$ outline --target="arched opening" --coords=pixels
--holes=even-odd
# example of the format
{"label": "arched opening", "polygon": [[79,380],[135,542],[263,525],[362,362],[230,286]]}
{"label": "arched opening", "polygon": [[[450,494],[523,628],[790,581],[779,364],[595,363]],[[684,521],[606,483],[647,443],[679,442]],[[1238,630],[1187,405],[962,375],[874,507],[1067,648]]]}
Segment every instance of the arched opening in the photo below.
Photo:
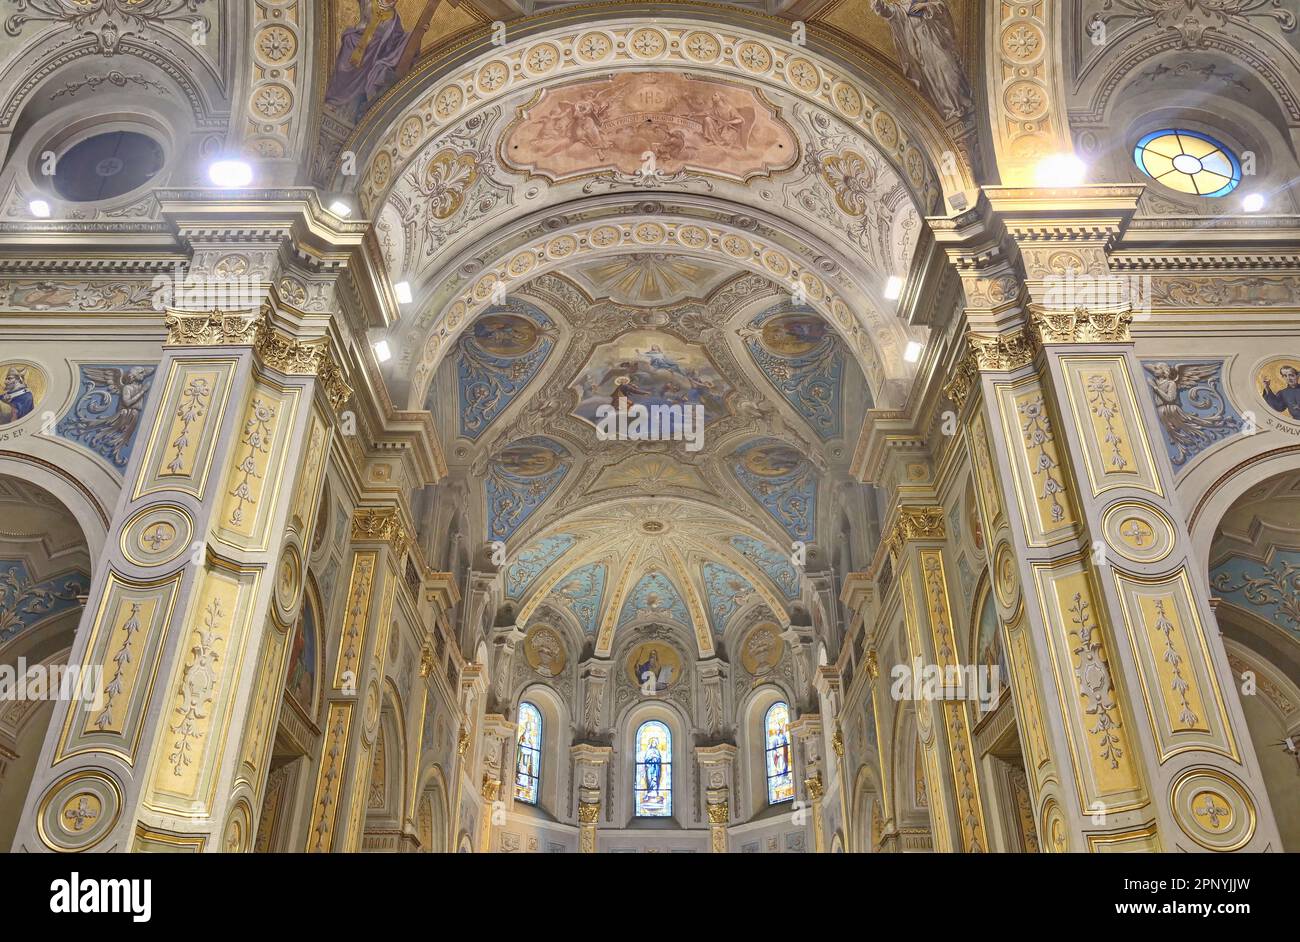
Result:
{"label": "arched opening", "polygon": [[1250,741],[1241,748],[1253,747],[1285,850],[1300,851],[1300,791],[1295,787],[1300,770],[1300,597],[1295,576],[1300,560],[1300,470],[1278,474],[1250,487],[1233,502],[1219,522],[1209,554],[1209,584],[1217,602],[1215,612],[1245,718]]}
{"label": "arched opening", "polygon": [[0,705],[0,849],[11,847],[30,785],[37,768],[58,701],[90,692],[91,698],[81,706],[93,710],[93,696],[103,690],[107,679],[90,676],[83,682],[78,672],[69,670],[68,661],[90,584],[91,564],[86,538],[72,512],[48,491],[16,477],[0,474],[0,586]]}

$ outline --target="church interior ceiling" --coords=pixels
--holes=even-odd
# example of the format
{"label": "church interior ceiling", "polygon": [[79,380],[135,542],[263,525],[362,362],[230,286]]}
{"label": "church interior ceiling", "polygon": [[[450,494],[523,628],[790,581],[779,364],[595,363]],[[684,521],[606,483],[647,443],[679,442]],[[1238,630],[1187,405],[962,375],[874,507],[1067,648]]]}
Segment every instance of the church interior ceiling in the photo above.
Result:
{"label": "church interior ceiling", "polygon": [[[1300,7],[1285,0],[0,0],[0,851],[891,853],[1300,851],[1300,198]],[[2,682],[15,664],[90,671],[95,708],[13,699]]]}

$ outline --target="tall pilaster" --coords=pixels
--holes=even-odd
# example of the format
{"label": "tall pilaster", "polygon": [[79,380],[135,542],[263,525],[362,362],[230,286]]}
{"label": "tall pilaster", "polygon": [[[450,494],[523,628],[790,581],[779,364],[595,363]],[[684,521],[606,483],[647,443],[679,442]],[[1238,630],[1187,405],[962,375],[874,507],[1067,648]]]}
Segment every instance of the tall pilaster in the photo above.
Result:
{"label": "tall pilaster", "polygon": [[[100,709],[78,701],[60,705],[35,776],[16,847],[57,850],[245,850],[251,846],[253,813],[262,786],[291,627],[302,602],[305,554],[335,414],[350,394],[326,338],[302,339],[292,313],[277,306],[274,293],[252,309],[200,312],[173,309],[166,315],[168,337],[157,375],[162,379],[142,418],[144,447],[135,449],[71,659],[102,671]],[[67,809],[88,806],[94,813],[71,824]]]}
{"label": "tall pilaster", "polygon": [[515,738],[516,726],[501,714],[489,713],[484,718],[482,726],[482,773],[480,787],[480,795],[483,801],[483,811],[479,835],[478,852],[491,852],[491,836],[493,827],[505,823],[505,803],[502,797],[503,788],[513,788],[513,775],[508,763],[508,755]]}
{"label": "tall pilaster", "polygon": [[402,579],[402,562],[409,545],[409,532],[398,508],[362,506],[353,514],[346,600],[337,637],[337,649],[330,657],[323,743],[312,804],[307,850],[313,852],[348,851],[358,849],[372,764],[371,759],[382,706],[382,688],[394,600]]}
{"label": "tall pilaster", "polygon": [[696,754],[701,770],[701,786],[704,790],[705,807],[710,828],[710,848],[713,853],[726,853],[728,849],[727,828],[731,821],[731,796],[734,786],[734,766],[737,748],[728,743],[697,747]]}
{"label": "tall pilaster", "polygon": [[937,668],[937,676],[944,679],[964,677],[958,655],[948,591],[948,568],[945,563],[946,534],[944,509],[937,505],[913,505],[900,507],[891,536],[890,552],[901,588],[910,663],[907,667],[906,696],[913,698],[925,759],[935,841],[938,846],[969,852],[987,852],[988,847],[975,767],[967,706],[963,701],[965,690],[941,689],[939,697],[929,695],[932,685],[922,683],[924,671]]}
{"label": "tall pilaster", "polygon": [[[607,779],[607,768],[613,753],[612,747],[587,743],[576,743],[570,749],[578,802],[577,815],[579,826],[579,850],[583,853],[595,853],[597,849],[597,832],[602,802],[602,788]],[[612,796],[605,796],[606,800],[612,800]]]}
{"label": "tall pilaster", "polygon": [[814,848],[817,853],[824,853],[827,848],[824,819],[822,813],[822,802],[825,792],[823,768],[822,741],[823,734],[820,715],[808,714],[791,721],[789,725],[790,734],[795,746],[796,780],[802,782],[805,797],[810,811],[814,837]]}
{"label": "tall pilaster", "polygon": [[580,682],[582,711],[578,728],[580,737],[586,739],[594,739],[599,737],[604,729],[603,706],[613,663],[606,659],[592,657],[580,665]]}
{"label": "tall pilaster", "polygon": [[1043,847],[1059,851],[1263,849],[1278,842],[1253,752],[1235,731],[1246,728],[1211,612],[1206,581],[1192,550],[1168,457],[1147,438],[1156,421],[1149,401],[1137,395],[1142,373],[1132,352],[1130,303],[1142,296],[1109,273],[1106,249],[1134,211],[1140,187],[1098,187],[1064,191],[993,189],[987,206],[935,231],[965,279],[972,331],[947,393],[962,412],[989,547],[990,573],[1002,625]]}

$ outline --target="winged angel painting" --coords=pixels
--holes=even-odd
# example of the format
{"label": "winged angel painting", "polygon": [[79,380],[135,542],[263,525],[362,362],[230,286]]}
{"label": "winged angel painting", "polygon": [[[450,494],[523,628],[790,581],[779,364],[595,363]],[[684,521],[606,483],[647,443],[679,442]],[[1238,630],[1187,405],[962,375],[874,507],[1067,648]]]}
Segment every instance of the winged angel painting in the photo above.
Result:
{"label": "winged angel painting", "polygon": [[1156,412],[1166,438],[1170,458],[1176,470],[1205,448],[1241,427],[1241,421],[1231,409],[1219,387],[1222,363],[1218,361],[1175,364],[1163,361],[1143,363],[1154,398]]}

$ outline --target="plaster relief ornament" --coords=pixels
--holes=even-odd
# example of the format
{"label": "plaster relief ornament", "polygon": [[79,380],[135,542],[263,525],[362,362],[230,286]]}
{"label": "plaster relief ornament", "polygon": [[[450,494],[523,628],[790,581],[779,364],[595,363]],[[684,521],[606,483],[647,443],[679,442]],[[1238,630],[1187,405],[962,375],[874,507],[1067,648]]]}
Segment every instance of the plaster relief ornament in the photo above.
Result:
{"label": "plaster relief ornament", "polygon": [[958,119],[970,112],[972,105],[970,85],[959,57],[952,15],[946,0],[871,0],[872,11],[888,21],[902,70],[909,81],[932,102],[946,121]]}
{"label": "plaster relief ornament", "polygon": [[563,672],[567,663],[567,658],[563,641],[559,634],[549,626],[541,625],[531,630],[525,641],[525,656],[530,667],[544,677],[555,677]]}
{"label": "plaster relief ornament", "polygon": [[773,670],[780,661],[784,650],[784,643],[780,636],[780,630],[775,623],[764,623],[754,627],[743,643],[741,649],[741,662],[746,671],[756,677],[764,675]]}
{"label": "plaster relief ornament", "polygon": [[554,181],[610,170],[627,175],[643,174],[648,166],[657,174],[674,174],[689,169],[742,180],[786,169],[795,164],[800,150],[792,131],[757,91],[727,83],[702,80],[674,73],[629,73],[546,91],[523,109],[502,142],[502,159],[507,166],[545,176]]}

